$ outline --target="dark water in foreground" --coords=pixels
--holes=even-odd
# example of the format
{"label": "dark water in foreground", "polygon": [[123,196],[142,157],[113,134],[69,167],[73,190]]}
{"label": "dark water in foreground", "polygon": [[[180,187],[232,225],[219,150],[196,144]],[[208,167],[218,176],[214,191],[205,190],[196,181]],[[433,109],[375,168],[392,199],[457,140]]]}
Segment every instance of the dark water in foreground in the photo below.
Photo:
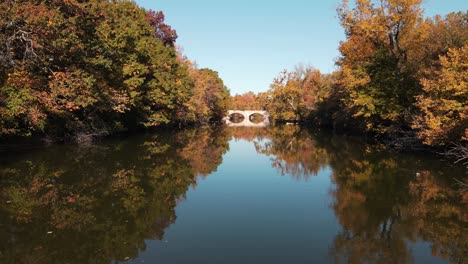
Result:
{"label": "dark water in foreground", "polygon": [[1,151],[0,164],[0,263],[288,263],[468,263],[468,194],[454,185],[453,178],[466,177],[464,170],[430,157],[386,152],[379,147],[364,144],[352,139],[324,134],[313,134],[293,126],[262,129],[236,128],[214,129],[210,128],[108,139],[94,146],[82,147],[62,145],[15,153]]}

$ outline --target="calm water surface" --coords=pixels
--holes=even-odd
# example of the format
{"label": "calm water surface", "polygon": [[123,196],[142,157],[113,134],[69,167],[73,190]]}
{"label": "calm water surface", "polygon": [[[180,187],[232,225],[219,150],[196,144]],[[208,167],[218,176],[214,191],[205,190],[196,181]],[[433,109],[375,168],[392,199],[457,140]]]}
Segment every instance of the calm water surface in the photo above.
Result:
{"label": "calm water surface", "polygon": [[89,147],[62,145],[28,150],[0,152],[0,263],[281,263],[468,263],[468,192],[455,185],[453,179],[466,177],[465,170],[432,157],[388,152],[378,146],[365,144],[355,139],[306,131],[294,126],[265,128],[207,128],[113,138]]}

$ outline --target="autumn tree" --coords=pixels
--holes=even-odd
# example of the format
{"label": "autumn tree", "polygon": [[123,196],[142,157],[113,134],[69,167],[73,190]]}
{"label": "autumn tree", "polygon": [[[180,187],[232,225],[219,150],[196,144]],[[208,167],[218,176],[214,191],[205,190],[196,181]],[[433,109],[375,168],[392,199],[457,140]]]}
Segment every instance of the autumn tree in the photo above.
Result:
{"label": "autumn tree", "polygon": [[418,135],[426,144],[433,145],[444,145],[450,142],[459,142],[468,140],[468,45],[458,49],[450,49],[447,55],[440,57],[441,68],[432,72],[430,80],[425,78],[421,80],[423,87],[424,93],[418,97],[417,105],[421,111],[421,115],[418,116],[414,122],[413,127],[418,130]]}
{"label": "autumn tree", "polygon": [[156,11],[150,10],[146,12],[146,17],[150,25],[150,26],[154,28],[153,35],[155,37],[162,41],[164,45],[174,46],[177,38],[178,36],[175,30],[169,25],[165,23],[164,24],[165,18],[164,13],[161,11]]}
{"label": "autumn tree", "polygon": [[391,132],[398,128],[405,128],[409,123],[410,113],[413,109],[415,98],[421,89],[417,79],[414,74],[417,69],[417,57],[415,53],[421,43],[427,36],[422,13],[421,0],[385,0],[376,2],[368,0],[355,0],[355,6],[351,8],[345,0],[338,9],[339,18],[346,34],[346,40],[340,44],[339,49],[342,55],[338,62],[341,68],[342,75],[341,84],[346,92],[346,104],[354,113],[354,117],[361,119],[365,129],[377,132],[386,133]]}
{"label": "autumn tree", "polygon": [[224,84],[223,80],[219,76],[217,72],[210,69],[204,68],[203,69],[191,68],[190,70],[190,77],[193,81],[193,95],[184,105],[184,106],[179,113],[178,119],[186,123],[207,123],[211,121],[219,121],[225,116],[230,104],[230,94],[228,89]]}
{"label": "autumn tree", "polygon": [[[180,114],[186,107],[187,103],[198,88],[194,87],[195,82],[189,74],[189,67],[178,59],[175,44],[177,37],[175,30],[165,23],[163,13],[145,10],[132,1],[69,0],[65,1],[1,1],[0,6],[0,135],[25,135],[38,134],[61,138],[74,137],[78,134],[98,135],[123,130],[181,123]],[[206,89],[207,93],[198,106],[210,108],[210,115],[220,115],[224,108],[222,99],[229,93],[217,80]],[[214,73],[201,72],[200,76],[210,75],[214,78]]]}
{"label": "autumn tree", "polygon": [[259,98],[258,95],[252,92],[246,92],[248,93],[241,94],[237,94],[231,97],[232,104],[232,108],[238,110],[260,110],[264,108],[264,106],[259,102]]}
{"label": "autumn tree", "polygon": [[298,65],[293,71],[283,70],[274,80],[267,95],[264,95],[262,100],[266,101],[266,107],[274,119],[286,121],[288,120],[303,121],[309,117],[313,111],[317,110],[318,104],[322,102],[329,96],[330,86],[326,76],[320,73],[320,71],[309,66]]}
{"label": "autumn tree", "polygon": [[420,60],[419,62],[420,70],[417,78],[430,78],[432,72],[427,69],[440,67],[440,56],[446,56],[450,48],[451,49],[459,49],[468,44],[468,12],[463,12],[449,13],[444,17],[437,15],[432,18],[426,18],[425,22],[428,36],[415,52],[419,53]]}

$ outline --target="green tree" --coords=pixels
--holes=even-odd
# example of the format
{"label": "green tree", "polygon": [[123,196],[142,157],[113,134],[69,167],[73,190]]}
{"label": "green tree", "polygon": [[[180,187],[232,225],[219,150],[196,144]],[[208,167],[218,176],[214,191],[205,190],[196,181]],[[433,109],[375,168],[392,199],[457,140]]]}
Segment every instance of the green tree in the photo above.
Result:
{"label": "green tree", "polygon": [[[121,130],[158,126],[183,122],[180,113],[185,111],[188,103],[195,92],[201,101],[195,105],[201,109],[206,107],[210,111],[200,121],[219,117],[227,106],[229,93],[215,72],[200,69],[199,81],[193,80],[185,63],[179,60],[175,47],[177,34],[170,26],[164,23],[164,13],[145,10],[132,1],[69,0],[65,1],[22,1],[1,1],[0,6],[0,135],[23,135],[40,134],[64,139],[83,134],[87,135],[106,134]],[[204,94],[201,99],[200,88]]]}

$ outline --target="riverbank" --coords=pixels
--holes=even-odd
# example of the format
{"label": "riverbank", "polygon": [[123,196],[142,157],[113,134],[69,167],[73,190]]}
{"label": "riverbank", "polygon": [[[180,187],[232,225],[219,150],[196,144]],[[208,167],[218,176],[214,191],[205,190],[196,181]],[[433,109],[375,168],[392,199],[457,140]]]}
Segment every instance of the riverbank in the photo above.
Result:
{"label": "riverbank", "polygon": [[[420,153],[433,156],[438,157],[448,163],[460,166],[465,166],[468,177],[468,152],[466,148],[460,145],[449,146],[444,148],[440,147],[434,147],[421,144],[415,145],[416,144],[407,145],[397,143],[402,142],[391,137],[377,136],[371,133],[360,133],[355,130],[334,129],[328,126],[321,127],[313,126],[309,123],[299,122],[277,122],[276,124],[266,128],[259,128],[267,131],[276,127],[289,126],[296,126],[301,130],[306,130],[313,134],[322,133],[329,133],[340,136],[348,137],[361,142],[372,145],[378,148],[392,151],[397,155],[401,153],[413,154]],[[104,140],[141,134],[175,133],[178,131],[190,130],[219,129],[223,130],[229,128],[219,122],[213,122],[208,124],[166,125],[151,129],[145,128],[134,130],[124,130],[112,133],[104,133],[82,134],[76,137],[57,139],[53,139],[46,137],[37,136],[29,137],[12,137],[0,141],[0,152],[5,154],[40,148],[58,144],[75,145],[80,146],[97,144]],[[407,140],[402,137],[402,141]],[[260,134],[263,133],[256,131]]]}

